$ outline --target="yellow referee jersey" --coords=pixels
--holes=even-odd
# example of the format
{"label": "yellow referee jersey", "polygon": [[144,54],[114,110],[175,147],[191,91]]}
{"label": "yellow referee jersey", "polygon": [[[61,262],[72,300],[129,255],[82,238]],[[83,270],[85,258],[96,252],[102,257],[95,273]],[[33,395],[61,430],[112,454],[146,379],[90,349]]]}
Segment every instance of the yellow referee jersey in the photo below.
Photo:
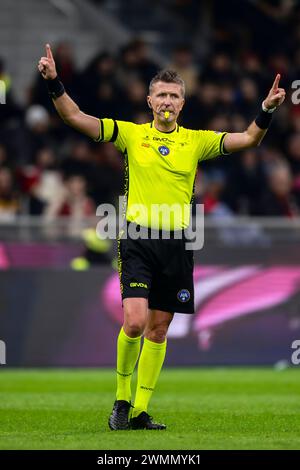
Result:
{"label": "yellow referee jersey", "polygon": [[113,142],[118,150],[125,155],[126,175],[125,173],[127,202],[126,219],[139,225],[156,229],[173,230],[184,229],[189,225],[190,217],[190,208],[198,162],[225,154],[224,145],[225,132],[220,133],[206,130],[190,130],[177,125],[173,132],[162,132],[156,129],[153,122],[145,124],[137,124],[109,119],[100,119],[100,128],[98,142]]}

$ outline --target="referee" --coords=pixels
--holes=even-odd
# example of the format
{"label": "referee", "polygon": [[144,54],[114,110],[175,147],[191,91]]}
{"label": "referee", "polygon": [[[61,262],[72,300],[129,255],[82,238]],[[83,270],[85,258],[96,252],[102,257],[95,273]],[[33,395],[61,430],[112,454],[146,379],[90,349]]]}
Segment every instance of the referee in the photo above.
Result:
{"label": "referee", "polygon": [[[146,232],[146,237],[134,239],[120,235],[119,244],[119,270],[124,316],[124,322],[117,340],[117,387],[116,398],[109,420],[109,427],[113,430],[139,429],[158,430],[167,429],[164,424],[155,423],[148,413],[148,404],[155,388],[166,353],[166,334],[175,312],[194,314],[193,275],[193,251],[186,250],[184,236],[180,238],[173,235],[189,226],[190,212],[184,209],[190,204],[193,194],[193,185],[199,161],[213,158],[259,145],[267,131],[274,111],[285,100],[285,89],[279,88],[280,74],[276,75],[274,82],[255,119],[243,133],[232,133],[185,129],[177,124],[177,119],[183,107],[185,90],[184,82],[174,71],[168,70],[161,71],[151,80],[147,100],[153,114],[153,121],[146,124],[137,124],[109,119],[98,119],[82,112],[73,100],[69,97],[57,75],[50,44],[46,44],[46,57],[40,59],[38,68],[46,82],[56,110],[65,123],[99,142],[112,142],[125,155],[126,171],[126,187],[127,202],[126,215],[127,227],[131,224],[138,230]],[[131,379],[139,357],[138,378],[134,406],[132,402]],[[166,212],[154,212],[153,207],[176,208],[173,217],[166,217]],[[155,229],[158,236],[152,239],[147,236]],[[170,230],[168,240],[162,235],[165,230]],[[140,349],[142,334],[144,338],[141,354]]]}

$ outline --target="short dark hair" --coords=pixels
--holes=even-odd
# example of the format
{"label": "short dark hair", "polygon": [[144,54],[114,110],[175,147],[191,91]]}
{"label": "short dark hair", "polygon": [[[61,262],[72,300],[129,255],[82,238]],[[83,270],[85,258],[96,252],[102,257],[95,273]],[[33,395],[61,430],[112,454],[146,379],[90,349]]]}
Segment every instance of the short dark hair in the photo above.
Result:
{"label": "short dark hair", "polygon": [[153,87],[154,84],[160,81],[162,82],[169,83],[175,83],[181,86],[182,90],[182,95],[184,98],[185,92],[185,84],[181,77],[180,77],[176,71],[167,69],[165,69],[160,71],[154,76],[150,82],[149,87],[149,94],[151,94]]}

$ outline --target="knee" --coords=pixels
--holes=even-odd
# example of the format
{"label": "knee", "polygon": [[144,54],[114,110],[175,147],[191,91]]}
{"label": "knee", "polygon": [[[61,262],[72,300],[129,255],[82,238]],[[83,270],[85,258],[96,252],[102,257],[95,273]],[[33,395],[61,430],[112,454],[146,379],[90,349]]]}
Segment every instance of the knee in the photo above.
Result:
{"label": "knee", "polygon": [[159,343],[163,343],[165,341],[168,327],[158,326],[160,327],[154,327],[150,329],[148,329],[145,335],[149,340],[155,342]]}
{"label": "knee", "polygon": [[143,334],[145,327],[146,322],[144,316],[139,314],[137,313],[139,312],[131,311],[127,311],[125,316],[124,321],[123,327],[126,335],[130,337],[135,337],[140,336]]}
{"label": "knee", "polygon": [[145,328],[147,319],[147,303],[146,299],[125,299],[123,303],[124,309],[124,322],[123,327],[126,334],[131,337],[135,337],[140,336],[144,333]]}
{"label": "knee", "polygon": [[125,334],[130,337],[134,338],[142,335],[144,331],[145,325],[140,321],[134,319],[132,320],[128,320],[124,322],[123,327]]}

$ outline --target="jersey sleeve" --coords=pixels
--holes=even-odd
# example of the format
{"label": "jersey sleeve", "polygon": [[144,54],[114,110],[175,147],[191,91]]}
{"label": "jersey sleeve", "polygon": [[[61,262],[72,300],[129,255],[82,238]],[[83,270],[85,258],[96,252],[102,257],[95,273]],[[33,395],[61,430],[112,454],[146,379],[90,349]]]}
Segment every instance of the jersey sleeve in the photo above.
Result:
{"label": "jersey sleeve", "polygon": [[127,146],[127,142],[130,135],[133,131],[134,123],[123,121],[119,121],[111,119],[103,118],[105,119],[99,119],[99,137],[94,141],[99,142],[113,142],[117,149],[124,153]]}
{"label": "jersey sleeve", "polygon": [[196,131],[197,139],[197,147],[198,161],[208,160],[216,157],[220,155],[227,155],[226,149],[224,147],[224,139],[227,132],[218,132],[207,130],[200,130]]}

